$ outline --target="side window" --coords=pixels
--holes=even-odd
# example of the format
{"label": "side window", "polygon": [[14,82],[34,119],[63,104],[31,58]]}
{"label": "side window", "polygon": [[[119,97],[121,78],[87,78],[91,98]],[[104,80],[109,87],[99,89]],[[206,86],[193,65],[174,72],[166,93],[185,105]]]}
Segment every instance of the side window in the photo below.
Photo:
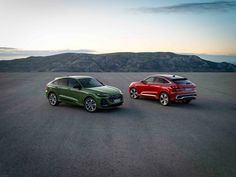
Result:
{"label": "side window", "polygon": [[144,80],[148,83],[150,83],[154,82],[154,77],[150,77]]}
{"label": "side window", "polygon": [[74,87],[79,85],[78,81],[77,81],[74,79],[68,79],[68,85],[69,87],[74,88]]}
{"label": "side window", "polygon": [[159,82],[164,84],[169,83],[167,80],[160,78],[159,77]]}
{"label": "side window", "polygon": [[57,85],[58,85],[58,80],[56,80],[52,82],[52,84]]}
{"label": "side window", "polygon": [[154,82],[157,83],[165,84],[170,82],[168,82],[168,81],[162,78],[156,77]]}
{"label": "side window", "polygon": [[59,79],[58,81],[58,85],[63,86],[67,86],[67,79],[66,78],[64,79]]}

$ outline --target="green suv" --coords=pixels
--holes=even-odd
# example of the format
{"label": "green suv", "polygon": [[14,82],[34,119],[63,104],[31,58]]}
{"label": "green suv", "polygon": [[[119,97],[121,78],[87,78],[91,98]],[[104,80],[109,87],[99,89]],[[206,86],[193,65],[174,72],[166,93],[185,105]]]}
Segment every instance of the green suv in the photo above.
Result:
{"label": "green suv", "polygon": [[98,108],[103,109],[123,105],[123,95],[121,91],[117,88],[110,86],[105,85],[96,79],[92,77],[88,76],[66,76],[64,77],[60,77],[48,83],[46,89],[46,95],[51,105],[55,106],[62,102],[72,103],[80,106],[84,106],[88,112],[95,112]]}

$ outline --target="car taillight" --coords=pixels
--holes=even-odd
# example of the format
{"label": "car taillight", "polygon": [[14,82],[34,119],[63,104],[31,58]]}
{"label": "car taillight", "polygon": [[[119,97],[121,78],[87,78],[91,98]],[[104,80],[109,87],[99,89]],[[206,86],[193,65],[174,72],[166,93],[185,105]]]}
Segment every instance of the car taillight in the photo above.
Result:
{"label": "car taillight", "polygon": [[176,92],[178,87],[176,86],[169,86],[171,87],[173,92]]}

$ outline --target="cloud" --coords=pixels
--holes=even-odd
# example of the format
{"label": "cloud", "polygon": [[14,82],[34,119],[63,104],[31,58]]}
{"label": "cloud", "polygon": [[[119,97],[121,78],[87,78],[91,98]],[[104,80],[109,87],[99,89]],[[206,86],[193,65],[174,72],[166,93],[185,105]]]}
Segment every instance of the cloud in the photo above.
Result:
{"label": "cloud", "polygon": [[181,13],[190,12],[194,13],[211,12],[226,12],[236,10],[236,1],[211,1],[213,2],[209,2],[191,3],[186,3],[178,4],[170,6],[154,7],[144,7],[133,9],[136,11],[138,11],[144,13]]}

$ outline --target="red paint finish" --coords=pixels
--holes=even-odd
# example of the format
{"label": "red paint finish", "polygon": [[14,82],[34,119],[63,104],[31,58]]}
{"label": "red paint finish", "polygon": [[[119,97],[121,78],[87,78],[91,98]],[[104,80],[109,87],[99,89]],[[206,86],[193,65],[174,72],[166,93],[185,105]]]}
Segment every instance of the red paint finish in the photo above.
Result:
{"label": "red paint finish", "polygon": [[168,94],[170,101],[179,102],[187,100],[191,100],[196,99],[197,95],[196,90],[196,85],[190,81],[186,78],[180,76],[174,75],[162,75],[160,74],[156,75],[152,75],[141,81],[133,82],[129,85],[129,93],[133,87],[134,88],[138,91],[138,96],[151,97],[158,99],[159,99],[161,93],[164,92]]}

